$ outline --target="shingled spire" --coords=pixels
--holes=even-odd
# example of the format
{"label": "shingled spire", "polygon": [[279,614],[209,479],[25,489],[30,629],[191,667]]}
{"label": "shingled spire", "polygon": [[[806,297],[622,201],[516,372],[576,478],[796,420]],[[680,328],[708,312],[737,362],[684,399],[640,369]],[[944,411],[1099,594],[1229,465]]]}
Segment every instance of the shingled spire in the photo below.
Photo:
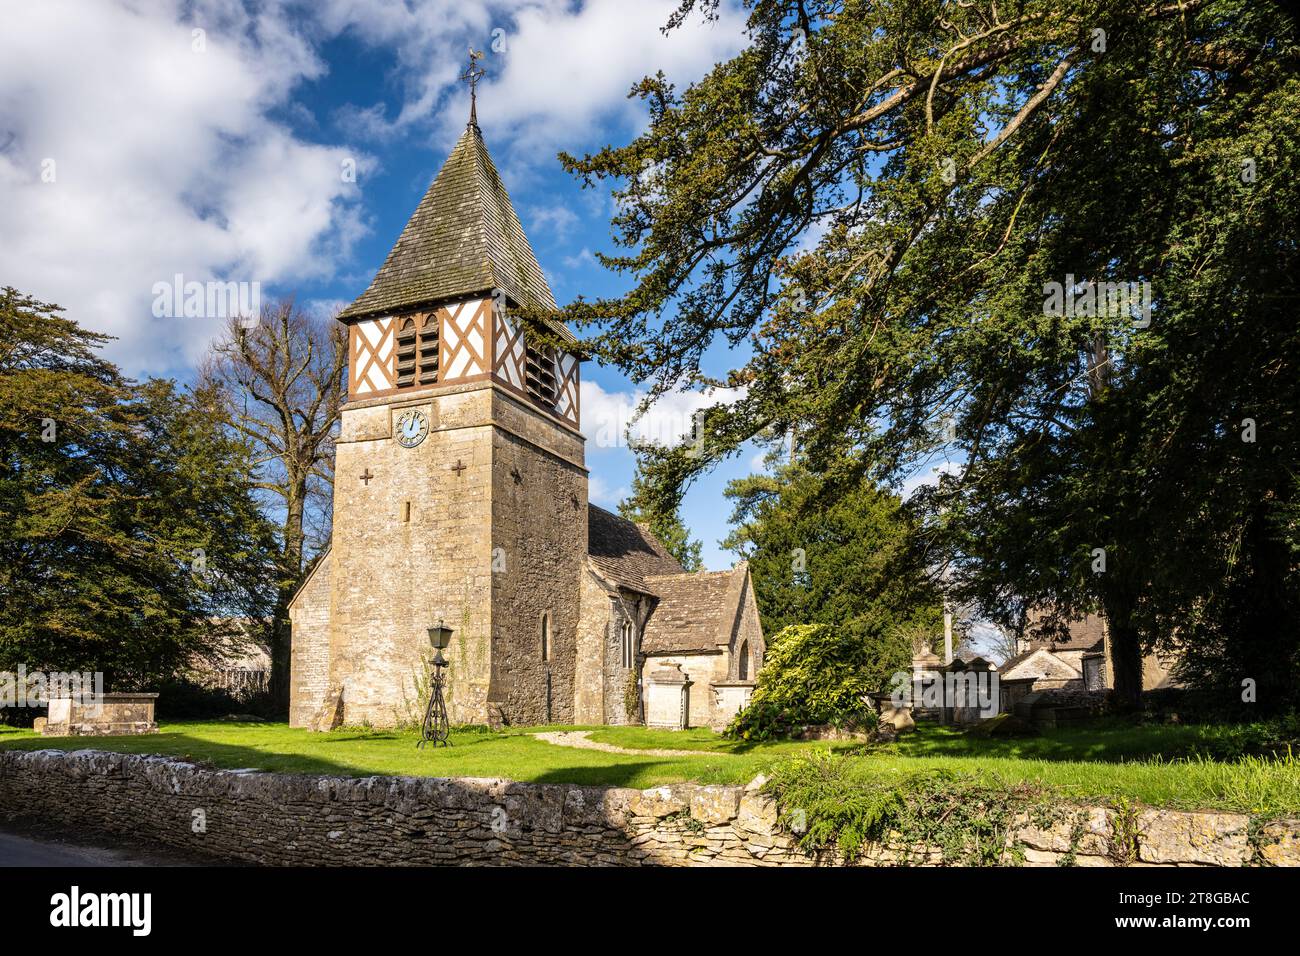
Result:
{"label": "shingled spire", "polygon": [[345,320],[387,313],[490,292],[499,287],[517,305],[555,310],[555,301],[476,123],[470,122],[412,216],[367,290],[338,317]]}

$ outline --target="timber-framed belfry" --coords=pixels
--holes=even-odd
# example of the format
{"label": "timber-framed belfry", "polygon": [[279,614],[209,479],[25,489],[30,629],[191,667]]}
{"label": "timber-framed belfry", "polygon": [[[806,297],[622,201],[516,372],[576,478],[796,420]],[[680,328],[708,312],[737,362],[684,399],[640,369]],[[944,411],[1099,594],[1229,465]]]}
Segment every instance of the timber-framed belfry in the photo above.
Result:
{"label": "timber-framed belfry", "polygon": [[747,700],[765,650],[749,572],[744,564],[725,572],[686,573],[647,529],[590,504],[580,417],[580,356],[572,333],[556,324],[551,337],[565,347],[530,341],[517,310],[552,311],[557,306],[478,128],[472,119],[368,288],[339,318],[349,327],[348,401],[342,409],[335,472],[332,540],[290,603],[292,627],[291,724],[323,730],[350,723],[386,726],[416,721],[423,710],[429,627],[442,620],[451,631],[445,695],[452,724],[643,723],[649,675],[670,668],[686,691],[677,726],[722,726]]}

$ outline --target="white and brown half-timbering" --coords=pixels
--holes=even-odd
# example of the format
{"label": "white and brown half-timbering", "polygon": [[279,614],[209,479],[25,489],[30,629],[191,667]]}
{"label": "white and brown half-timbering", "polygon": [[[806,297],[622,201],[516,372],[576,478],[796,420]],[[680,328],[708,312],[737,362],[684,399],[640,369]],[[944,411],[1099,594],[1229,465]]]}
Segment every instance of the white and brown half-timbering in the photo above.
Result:
{"label": "white and brown half-timbering", "polygon": [[690,682],[687,723],[717,725],[746,700],[765,650],[748,572],[743,565],[729,572],[687,575],[647,530],[590,505],[579,408],[580,358],[569,330],[556,324],[546,341],[532,339],[518,316],[521,309],[553,311],[556,304],[475,123],[470,122],[367,290],[340,315],[349,335],[348,401],[343,409],[336,457],[332,540],[292,601],[291,722],[294,726],[390,725],[415,719],[422,713],[429,627],[441,621],[452,629],[447,707],[453,722],[620,723],[644,721],[645,672],[665,661],[680,662]]}

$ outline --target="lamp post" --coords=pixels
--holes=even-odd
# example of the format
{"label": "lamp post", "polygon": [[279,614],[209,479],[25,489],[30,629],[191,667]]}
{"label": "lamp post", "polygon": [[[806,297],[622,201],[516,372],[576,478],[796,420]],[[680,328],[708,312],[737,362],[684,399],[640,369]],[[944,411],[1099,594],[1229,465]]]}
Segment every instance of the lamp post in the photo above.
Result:
{"label": "lamp post", "polygon": [[449,746],[449,721],[444,698],[444,676],[443,669],[449,665],[441,652],[448,646],[452,629],[445,627],[440,619],[437,626],[427,629],[430,643],[436,652],[432,662],[433,672],[430,695],[422,725],[421,738],[417,743],[417,749],[422,748],[425,743],[432,742],[434,746]]}

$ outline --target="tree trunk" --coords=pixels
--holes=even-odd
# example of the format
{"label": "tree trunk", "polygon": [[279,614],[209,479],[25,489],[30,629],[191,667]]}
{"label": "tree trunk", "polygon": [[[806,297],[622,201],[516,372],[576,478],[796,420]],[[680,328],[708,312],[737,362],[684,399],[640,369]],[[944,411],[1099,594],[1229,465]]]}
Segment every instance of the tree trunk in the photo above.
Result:
{"label": "tree trunk", "polygon": [[277,713],[287,717],[290,701],[291,655],[291,626],[289,618],[289,604],[300,580],[302,571],[303,517],[306,495],[306,481],[294,480],[283,527],[283,552],[281,558],[280,577],[270,636],[271,666],[270,685],[272,697]]}
{"label": "tree trunk", "polygon": [[1112,679],[1112,701],[1120,711],[1138,710],[1141,706],[1143,661],[1142,645],[1139,633],[1131,619],[1131,604],[1124,594],[1108,594],[1103,600],[1107,623],[1107,643]]}
{"label": "tree trunk", "polygon": [[1294,670],[1300,638],[1300,611],[1294,591],[1288,584],[1292,558],[1287,544],[1271,521],[1272,492],[1264,496],[1247,520],[1242,542],[1240,595],[1234,600],[1237,612],[1237,631],[1233,640],[1232,668],[1225,668],[1224,680],[1233,692],[1240,692],[1244,678],[1255,681],[1258,710],[1265,712],[1279,712],[1295,705]]}

